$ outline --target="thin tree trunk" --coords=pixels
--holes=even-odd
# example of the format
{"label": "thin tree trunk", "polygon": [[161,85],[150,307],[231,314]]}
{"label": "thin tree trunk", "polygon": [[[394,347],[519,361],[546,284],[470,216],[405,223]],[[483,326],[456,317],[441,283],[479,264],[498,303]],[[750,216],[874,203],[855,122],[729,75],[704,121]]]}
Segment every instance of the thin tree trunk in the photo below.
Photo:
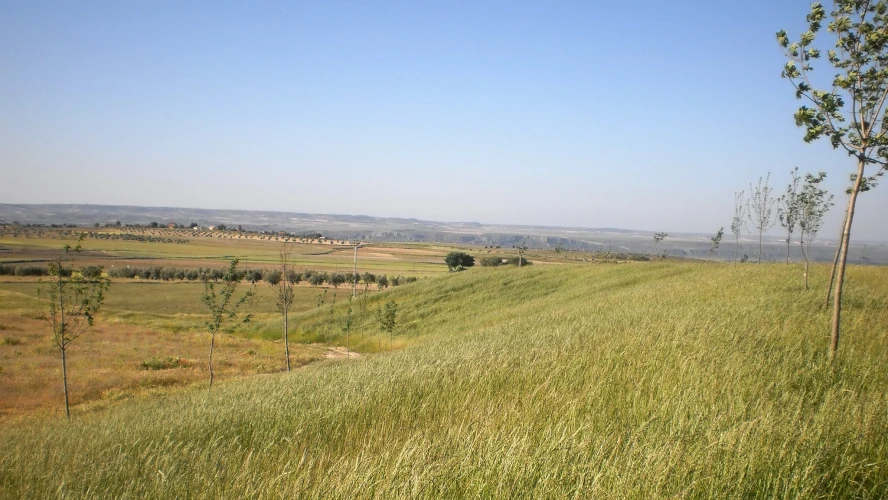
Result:
{"label": "thin tree trunk", "polygon": [[834,297],[830,352],[830,361],[835,358],[839,344],[841,311],[841,303],[846,265],[850,238],[851,229],[857,197],[864,177],[864,173],[865,163],[859,159],[857,175],[849,200],[848,210],[842,236],[838,267],[836,273],[836,289]]}
{"label": "thin tree trunk", "polygon": [[[841,247],[841,234],[840,236],[840,242],[837,246],[831,270],[829,283],[828,285],[827,292],[824,304],[824,308],[828,308],[834,283],[836,272],[837,267],[839,259]],[[845,220],[847,220],[848,213],[846,209],[846,215]],[[843,226],[843,233],[844,231],[844,224]]]}
{"label": "thin tree trunk", "polygon": [[762,232],[760,229],[759,238],[759,246],[758,259],[758,263],[760,264],[762,260]]}
{"label": "thin tree trunk", "polygon": [[804,273],[805,279],[805,290],[807,291],[809,288],[809,263],[808,259],[806,259],[805,266],[805,275]]}
{"label": "thin tree trunk", "polygon": [[62,355],[63,377],[63,385],[64,389],[65,403],[66,417],[70,420],[69,397],[69,393],[67,381],[66,358],[66,348],[62,348],[61,351]]}
{"label": "thin tree trunk", "polygon": [[288,338],[288,307],[289,306],[285,305],[284,310],[284,336],[286,357],[286,361],[287,371],[291,371],[290,355],[289,351]]}
{"label": "thin tree trunk", "polygon": [[209,386],[208,390],[212,388],[214,378],[213,365],[212,363],[214,346],[215,332],[211,333],[211,346],[209,354],[209,369],[210,377]]}
{"label": "thin tree trunk", "polygon": [[739,233],[734,236],[736,236],[735,251],[735,255],[734,262],[736,263],[738,258],[739,252]]}
{"label": "thin tree trunk", "polygon": [[804,242],[804,230],[802,230],[800,236],[799,244],[802,255],[805,262],[805,269],[804,274],[805,288],[806,292],[809,288],[808,282],[809,262],[809,255],[806,249]]}
{"label": "thin tree trunk", "polygon": [[787,254],[786,263],[789,264],[790,262],[790,253],[791,237],[791,233],[789,233],[787,239]]}
{"label": "thin tree trunk", "polygon": [[60,319],[59,327],[60,331],[59,345],[62,353],[63,377],[63,383],[65,402],[66,418],[70,420],[69,393],[67,381],[66,358],[66,324],[64,304],[64,286],[61,280],[61,262],[59,259],[57,268],[59,273],[58,282],[58,292]]}

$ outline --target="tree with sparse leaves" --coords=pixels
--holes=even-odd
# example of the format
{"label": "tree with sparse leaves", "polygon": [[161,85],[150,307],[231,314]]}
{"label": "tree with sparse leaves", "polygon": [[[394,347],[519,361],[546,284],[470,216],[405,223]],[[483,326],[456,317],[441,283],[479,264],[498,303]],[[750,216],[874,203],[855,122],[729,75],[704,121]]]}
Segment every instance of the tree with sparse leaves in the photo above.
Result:
{"label": "tree with sparse leaves", "polygon": [[[663,241],[667,236],[668,238],[668,233],[662,232],[656,232],[653,237],[655,244],[656,248],[659,248],[659,243]],[[664,248],[663,257],[667,256],[666,255],[666,251]]]}
{"label": "tree with sparse leaves", "polygon": [[760,264],[762,260],[762,248],[763,234],[773,227],[778,220],[774,217],[774,207],[777,201],[772,194],[774,189],[769,186],[770,172],[764,179],[760,177],[757,186],[753,188],[752,184],[750,184],[751,193],[750,198],[747,202],[747,215],[749,220],[758,233],[759,239],[758,262]]}
{"label": "tree with sparse leaves", "polygon": [[279,253],[278,269],[274,270],[270,275],[271,279],[266,278],[265,281],[273,290],[275,294],[275,304],[278,310],[282,314],[283,324],[283,339],[285,347],[286,367],[289,372],[291,369],[288,337],[289,329],[289,310],[294,300],[294,291],[295,281],[297,277],[293,269],[293,265],[290,258],[291,252],[287,242],[281,246]]}
{"label": "tree with sparse leaves", "polygon": [[377,308],[376,314],[378,323],[381,330],[388,333],[390,336],[390,346],[393,344],[393,335],[396,325],[396,318],[398,310],[398,304],[393,300],[386,303],[383,309]]}
{"label": "tree with sparse leaves", "polygon": [[721,227],[714,237],[710,237],[711,242],[710,251],[711,254],[715,254],[720,245],[721,242],[724,235],[724,229],[725,228]]}
{"label": "tree with sparse leaves", "polygon": [[735,253],[734,262],[737,262],[739,254],[739,238],[745,228],[746,230],[746,206],[744,196],[744,191],[734,193],[735,203],[735,209],[731,227],[732,232],[735,236]]}
{"label": "tree with sparse leaves", "polygon": [[808,289],[810,250],[811,243],[818,233],[822,225],[823,219],[826,213],[833,204],[833,196],[819,187],[826,176],[826,172],[820,172],[816,175],[806,174],[798,200],[799,208],[799,217],[800,237],[799,242],[805,262],[805,289]]}
{"label": "tree with sparse leaves", "polygon": [[782,227],[787,230],[787,236],[786,240],[787,248],[786,263],[789,264],[790,260],[790,248],[792,236],[798,223],[799,213],[798,199],[800,183],[801,179],[798,174],[798,166],[791,170],[791,182],[787,187],[786,191],[778,200],[778,219]]}
{"label": "tree with sparse leaves", "polygon": [[211,389],[214,379],[213,358],[216,334],[220,332],[231,332],[238,324],[249,322],[253,315],[247,314],[238,320],[240,309],[254,297],[256,291],[252,288],[238,298],[234,298],[240,281],[240,276],[237,271],[238,259],[231,259],[228,270],[222,275],[221,289],[217,291],[215,282],[205,279],[204,284],[204,291],[201,299],[210,314],[210,320],[204,323],[211,336],[211,342],[209,354],[209,389]]}
{"label": "tree with sparse leaves", "polygon": [[[784,29],[775,34],[788,59],[781,74],[793,85],[796,98],[804,101],[795,114],[796,125],[805,129],[804,141],[809,143],[822,138],[828,139],[833,148],[843,150],[856,164],[839,246],[831,330],[830,357],[834,358],[839,344],[842,296],[852,223],[859,193],[873,187],[877,178],[884,174],[888,160],[888,122],[885,117],[888,94],[888,0],[835,0],[829,15],[820,2],[813,3],[807,16],[808,30],[801,34],[798,41],[791,41]],[[826,30],[835,41],[833,47],[827,50],[828,63],[835,69],[832,78],[815,83],[813,62],[821,58],[821,50],[815,44],[825,21],[829,22]]]}
{"label": "tree with sparse leaves", "polygon": [[[43,301],[42,316],[52,329],[52,343],[61,353],[66,418],[70,419],[70,409],[67,373],[67,350],[70,344],[88,330],[92,325],[104,301],[105,295],[110,286],[110,279],[94,274],[86,276],[81,272],[74,270],[72,264],[66,267],[63,259],[59,257],[48,265],[48,280],[41,282],[38,288],[38,297]],[[85,237],[82,233],[75,247],[64,245],[65,254],[72,257],[81,251],[80,241]]]}

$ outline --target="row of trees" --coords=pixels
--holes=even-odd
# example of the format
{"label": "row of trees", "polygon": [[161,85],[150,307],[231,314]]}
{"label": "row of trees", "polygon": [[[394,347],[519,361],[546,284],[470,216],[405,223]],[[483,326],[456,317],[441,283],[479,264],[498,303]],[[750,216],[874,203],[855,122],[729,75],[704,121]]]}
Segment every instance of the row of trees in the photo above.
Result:
{"label": "row of trees", "polygon": [[[526,259],[523,254],[527,247],[523,244],[518,248],[519,252],[519,256],[503,258],[504,257],[484,257],[479,260],[482,267],[496,267],[504,265],[515,265],[521,267],[532,263]],[[449,271],[461,271],[467,268],[475,266],[475,258],[467,253],[459,251],[448,252],[444,259],[448,267]]]}
{"label": "row of trees", "polygon": [[[835,357],[839,343],[843,292],[852,225],[858,196],[874,187],[888,166],[888,122],[886,115],[888,96],[888,0],[861,1],[857,0],[835,0],[830,14],[819,2],[813,3],[806,17],[807,30],[792,42],[784,29],[776,33],[776,39],[788,60],[784,66],[781,76],[791,83],[796,98],[803,101],[794,116],[796,125],[805,130],[804,141],[809,143],[826,138],[832,147],[852,158],[856,168],[850,177],[851,185],[847,190],[848,200],[840,238],[827,292],[827,304],[834,288],[830,349],[830,359]],[[827,60],[834,70],[831,77],[821,81],[814,78],[814,64],[822,57],[822,48],[826,48]],[[806,191],[817,190],[825,174],[820,173],[807,179],[801,190],[803,202]],[[834,42],[831,47],[821,47],[816,44],[824,23]],[[791,224],[793,220],[790,210],[794,201],[788,195],[784,199],[784,223]],[[811,239],[818,228],[808,226],[805,230]],[[832,202],[825,194],[821,198],[821,208]],[[796,215],[799,221],[806,211],[803,207]],[[814,195],[808,194],[809,204],[818,205],[812,199]],[[791,237],[792,225],[786,228]]]}
{"label": "row of trees", "polygon": [[86,233],[88,237],[103,240],[115,240],[158,243],[167,243],[186,244],[190,242],[190,240],[177,238],[177,239],[126,233],[117,233],[95,232],[91,231]]}
{"label": "row of trees", "polygon": [[[250,321],[253,316],[244,310],[257,297],[255,283],[260,280],[275,291],[275,303],[281,313],[287,371],[291,369],[289,346],[289,312],[294,300],[293,287],[307,275],[309,280],[328,274],[311,271],[295,272],[286,243],[281,250],[279,264],[275,269],[246,271],[238,269],[238,259],[232,259],[226,270],[212,269],[186,270],[156,267],[148,269],[119,268],[111,271],[108,275],[130,277],[132,273],[147,273],[151,279],[201,279],[204,285],[201,300],[209,314],[205,326],[210,336],[208,363],[211,389],[214,380],[213,359],[217,334],[234,331],[237,325]],[[42,281],[38,287],[38,297],[43,300],[42,316],[51,327],[53,344],[59,349],[62,361],[66,416],[70,418],[69,392],[67,382],[67,350],[70,344],[85,332],[92,325],[104,302],[105,294],[110,288],[110,278],[104,277],[101,266],[88,266],[78,270],[73,267],[73,258],[59,257],[44,269],[49,280]],[[367,306],[367,291],[371,283],[376,283],[380,288],[415,281],[413,277],[389,277],[383,275],[348,273],[356,285],[359,279],[365,284],[360,305],[362,319]],[[378,309],[376,316],[380,330],[392,336],[396,325],[397,303],[390,301]],[[342,327],[349,348],[349,337],[352,327],[352,297],[349,297],[346,317]],[[76,246],[65,245],[65,255],[79,253],[85,234],[81,234]],[[247,291],[237,295],[238,286],[245,280],[252,281]],[[346,276],[341,273],[332,273],[336,276]],[[331,278],[335,284],[339,278]]]}
{"label": "row of trees", "polygon": [[802,257],[806,264],[806,277],[810,258],[810,246],[822,227],[825,215],[833,205],[833,196],[820,187],[827,174],[821,171],[816,174],[807,173],[802,179],[796,166],[790,173],[792,179],[781,196],[774,195],[774,189],[770,187],[770,172],[764,178],[760,177],[756,186],[750,185],[750,197],[746,199],[745,190],[735,193],[735,208],[731,228],[736,238],[735,249],[735,261],[739,252],[739,236],[750,227],[758,234],[758,263],[762,262],[763,235],[779,223],[786,233],[786,262],[790,263],[793,235],[798,233],[798,242]]}
{"label": "row of trees", "polygon": [[[299,271],[288,269],[285,280],[283,271],[275,268],[269,269],[250,269],[236,270],[234,277],[240,281],[250,281],[251,283],[264,282],[270,285],[276,285],[283,280],[293,284],[305,282],[315,286],[328,284],[336,288],[341,285],[356,282],[383,288],[416,282],[418,278],[411,276],[376,274],[370,273],[334,272],[330,273],[311,270]],[[113,268],[107,272],[110,278],[134,278],[169,281],[178,280],[218,282],[226,277],[227,269],[207,268],[187,269],[156,266],[141,268],[128,266]],[[33,275],[47,275],[47,268],[39,268],[35,268],[42,273]]]}

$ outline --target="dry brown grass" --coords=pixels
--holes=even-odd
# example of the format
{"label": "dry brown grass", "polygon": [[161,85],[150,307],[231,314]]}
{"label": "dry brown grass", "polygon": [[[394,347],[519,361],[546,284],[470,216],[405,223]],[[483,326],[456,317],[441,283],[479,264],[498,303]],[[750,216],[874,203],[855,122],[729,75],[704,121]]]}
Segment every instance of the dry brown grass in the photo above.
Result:
{"label": "dry brown grass", "polygon": [[[209,335],[201,332],[165,332],[124,324],[99,323],[69,347],[68,359],[71,402],[75,409],[85,404],[123,399],[154,389],[205,383],[208,378],[207,361]],[[29,313],[9,314],[0,314],[0,379],[0,419],[38,414],[62,415],[64,411],[60,354],[51,344],[46,324]],[[221,379],[247,375],[277,372],[284,370],[283,348],[281,342],[245,338],[234,335],[218,336],[214,366],[216,377]],[[290,344],[291,362],[297,367],[326,357],[328,349],[318,346]],[[180,358],[179,367],[149,371],[142,364],[145,360]]]}

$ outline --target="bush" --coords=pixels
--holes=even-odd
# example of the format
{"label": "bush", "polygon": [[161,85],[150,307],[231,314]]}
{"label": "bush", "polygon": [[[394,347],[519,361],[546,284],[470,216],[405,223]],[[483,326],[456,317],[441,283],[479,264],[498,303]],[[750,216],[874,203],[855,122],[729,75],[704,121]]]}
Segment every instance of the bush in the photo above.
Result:
{"label": "bush", "polygon": [[474,265],[474,257],[464,252],[458,252],[454,251],[447,254],[444,259],[450,271],[461,271]]}
{"label": "bush", "polygon": [[282,280],[283,273],[279,270],[266,270],[262,275],[262,279],[268,284],[272,286],[278,285]]}
{"label": "bush", "polygon": [[140,363],[142,367],[147,370],[164,370],[185,366],[189,363],[186,359],[177,357],[175,358],[170,357],[168,358],[151,358]]}
{"label": "bush", "polygon": [[92,279],[101,277],[103,268],[100,266],[87,266],[81,269],[81,275],[85,278]]}
{"label": "bush", "polygon": [[480,259],[480,265],[483,267],[495,267],[503,265],[503,259],[499,257],[484,257]]}
{"label": "bush", "polygon": [[14,273],[17,276],[44,276],[48,275],[47,268],[35,266],[16,266]]}
{"label": "bush", "polygon": [[[519,257],[510,257],[506,259],[506,265],[512,265],[519,266]],[[527,266],[533,263],[522,256],[520,262],[521,266]]]}
{"label": "bush", "polygon": [[333,285],[335,289],[341,284],[345,283],[346,279],[344,274],[338,273],[332,273],[329,277],[329,283]]}

